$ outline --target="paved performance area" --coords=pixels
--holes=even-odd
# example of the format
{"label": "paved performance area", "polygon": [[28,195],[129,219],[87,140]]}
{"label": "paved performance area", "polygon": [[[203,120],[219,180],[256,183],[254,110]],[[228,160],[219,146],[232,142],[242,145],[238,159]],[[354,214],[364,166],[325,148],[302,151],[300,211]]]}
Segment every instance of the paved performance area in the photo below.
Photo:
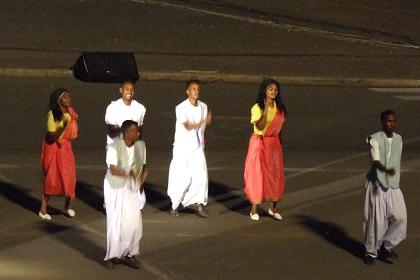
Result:
{"label": "paved performance area", "polygon": [[[258,86],[217,83],[202,84],[202,98],[213,112],[213,124],[208,128],[207,159],[209,174],[209,218],[203,220],[188,209],[181,211],[179,217],[169,217],[170,204],[166,194],[167,178],[175,123],[174,107],[186,97],[183,83],[167,82],[139,82],[135,98],[147,106],[144,135],[148,148],[148,164],[150,172],[146,187],[148,202],[143,212],[143,237],[141,241],[140,270],[134,270],[122,264],[109,271],[102,265],[106,247],[106,220],[102,212],[102,185],[105,168],[105,137],[104,114],[107,103],[118,98],[117,85],[88,84],[69,79],[29,79],[7,78],[0,81],[2,147],[0,161],[0,279],[169,279],[419,279],[420,222],[417,218],[416,204],[419,199],[418,178],[420,171],[420,125],[418,121],[419,93],[416,89],[376,89],[360,88],[284,87],[280,90],[289,111],[284,133],[284,150],[286,173],[286,193],[279,207],[284,219],[281,223],[264,214],[258,222],[249,219],[249,206],[243,194],[243,166],[250,134],[249,111],[255,100]],[[375,267],[367,267],[361,260],[363,253],[361,220],[364,197],[364,177],[370,165],[364,138],[380,128],[379,113],[386,108],[393,108],[397,113],[397,130],[404,138],[402,185],[408,211],[408,237],[396,248],[399,258],[393,265],[380,262]],[[78,176],[76,216],[73,220],[62,215],[64,198],[51,198],[52,221],[46,223],[37,216],[42,179],[39,161],[41,141],[44,133],[45,111],[49,95],[54,87],[65,85],[72,95],[74,108],[79,112],[80,134],[74,144]]]}
{"label": "paved performance area", "polygon": [[[420,161],[420,78],[419,1],[335,0],[300,1],[238,0],[124,0],[120,1],[76,0],[2,0],[0,6],[0,162],[0,280],[113,279],[341,279],[420,280],[420,223],[418,216]],[[80,53],[85,51],[134,52],[141,76],[134,98],[147,107],[143,130],[147,148],[147,164],[150,172],[146,184],[147,203],[142,212],[144,232],[140,245],[140,269],[136,270],[122,264],[111,270],[102,266],[106,251],[106,217],[102,213],[106,131],[104,116],[107,105],[119,97],[117,84],[85,83],[75,80],[70,69]],[[370,166],[365,137],[380,130],[379,113],[391,107],[397,114],[397,132],[404,137],[401,183],[408,211],[408,237],[395,249],[400,258],[393,264],[379,262],[372,268],[363,264],[362,224],[365,176]],[[284,220],[276,221],[266,213],[268,205],[262,206],[260,221],[252,221],[249,216],[250,206],[243,194],[243,168],[251,131],[250,110],[256,99],[259,83],[266,77],[275,77],[281,84],[280,93],[290,113],[282,133],[286,176],[286,194],[278,206]],[[183,81],[192,77],[207,81],[201,85],[201,97],[212,112],[213,123],[207,128],[206,152],[210,183],[209,188],[208,219],[201,218],[189,209],[182,210],[179,217],[169,216],[170,203],[166,192],[175,126],[175,106],[186,98]],[[75,110],[79,113],[79,137],[73,144],[77,166],[77,183],[76,218],[70,219],[63,215],[64,198],[50,198],[51,222],[42,221],[38,216],[43,178],[40,165],[41,143],[46,131],[46,111],[50,94],[57,86],[69,89]]]}

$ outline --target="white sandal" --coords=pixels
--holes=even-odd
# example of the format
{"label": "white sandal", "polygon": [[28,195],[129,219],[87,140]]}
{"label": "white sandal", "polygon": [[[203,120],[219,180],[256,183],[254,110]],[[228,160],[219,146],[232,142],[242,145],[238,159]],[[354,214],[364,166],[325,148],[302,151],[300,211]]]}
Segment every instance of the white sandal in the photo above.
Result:
{"label": "white sandal", "polygon": [[47,220],[50,221],[52,219],[50,215],[48,213],[44,214],[43,215],[40,211],[38,214],[39,218],[40,216],[43,220]]}
{"label": "white sandal", "polygon": [[273,218],[277,220],[281,220],[283,219],[281,215],[277,212],[275,214],[269,207],[268,213],[269,215],[273,217]]}

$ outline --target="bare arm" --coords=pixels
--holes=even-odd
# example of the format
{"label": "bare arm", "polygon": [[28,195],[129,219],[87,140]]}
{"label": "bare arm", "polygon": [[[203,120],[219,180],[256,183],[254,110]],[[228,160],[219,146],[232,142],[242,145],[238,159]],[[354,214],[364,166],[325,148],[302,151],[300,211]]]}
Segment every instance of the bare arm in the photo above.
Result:
{"label": "bare arm", "polygon": [[117,125],[109,125],[108,123],[107,127],[107,131],[108,135],[112,138],[114,138],[120,135],[121,131],[120,127]]}
{"label": "bare arm", "polygon": [[256,126],[259,130],[263,130],[265,126],[267,120],[268,108],[269,107],[268,104],[265,103],[265,105],[264,110],[260,119],[256,122]]}
{"label": "bare arm", "polygon": [[60,137],[67,127],[69,120],[66,118],[64,118],[63,123],[63,127],[57,129],[56,131],[52,132],[48,132],[47,135],[47,141],[50,143],[56,142]]}
{"label": "bare arm", "polygon": [[118,167],[114,165],[110,165],[109,169],[110,169],[112,175],[122,177],[132,176],[133,175],[133,171],[131,169],[129,173],[126,173],[126,171],[118,168]]}
{"label": "bare arm", "polygon": [[208,125],[211,124],[212,118],[212,116],[211,111],[209,111],[205,119],[201,121],[200,122],[195,124],[187,122],[183,123],[184,127],[189,131],[193,129],[197,129],[201,127],[205,122],[207,126]]}
{"label": "bare arm", "polygon": [[372,167],[377,169],[388,174],[392,176],[395,174],[395,169],[393,168],[387,168],[382,164],[378,160],[377,162],[376,160],[372,162]]}

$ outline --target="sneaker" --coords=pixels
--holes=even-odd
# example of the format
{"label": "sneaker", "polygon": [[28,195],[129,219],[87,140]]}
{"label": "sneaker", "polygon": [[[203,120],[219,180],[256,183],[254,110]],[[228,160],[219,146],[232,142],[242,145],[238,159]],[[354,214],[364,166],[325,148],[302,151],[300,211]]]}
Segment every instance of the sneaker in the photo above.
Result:
{"label": "sneaker", "polygon": [[395,252],[395,251],[391,249],[389,250],[387,249],[382,245],[380,248],[378,256],[378,258],[388,263],[391,263],[398,258],[398,256]]}
{"label": "sneaker", "polygon": [[38,214],[39,218],[40,217],[44,220],[50,221],[52,219],[50,215],[48,213],[44,214],[43,215],[40,211]]}
{"label": "sneaker", "polygon": [[363,263],[367,265],[371,266],[376,264],[376,258],[370,255],[365,255],[363,259]]}
{"label": "sneaker", "polygon": [[139,269],[139,263],[135,257],[133,256],[129,257],[131,256],[126,256],[124,260],[124,263],[128,266],[134,269]]}
{"label": "sneaker", "polygon": [[71,218],[75,217],[76,213],[73,209],[69,208],[67,209],[66,210],[67,215]]}
{"label": "sneaker", "polygon": [[179,215],[178,211],[175,209],[171,209],[170,212],[170,216],[174,217],[178,217]]}
{"label": "sneaker", "polygon": [[259,220],[259,216],[258,213],[252,214],[250,211],[250,215],[249,213],[251,219],[257,221]]}
{"label": "sneaker", "polygon": [[277,212],[274,213],[269,207],[268,213],[269,215],[273,217],[273,218],[277,220],[281,220],[283,219],[281,215]]}

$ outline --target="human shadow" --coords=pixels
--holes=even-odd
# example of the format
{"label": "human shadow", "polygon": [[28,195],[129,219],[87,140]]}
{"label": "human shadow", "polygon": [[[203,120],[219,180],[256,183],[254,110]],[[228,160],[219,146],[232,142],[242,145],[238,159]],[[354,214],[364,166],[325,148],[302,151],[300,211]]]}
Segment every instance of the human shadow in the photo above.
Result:
{"label": "human shadow", "polygon": [[99,212],[104,212],[103,204],[104,202],[103,191],[103,187],[99,188],[98,186],[85,183],[81,181],[77,181],[76,188],[77,198],[95,210]]}
{"label": "human shadow", "polygon": [[298,215],[297,217],[302,225],[323,238],[335,246],[347,252],[360,259],[363,259],[364,253],[364,245],[359,241],[350,236],[342,227],[333,223],[323,221],[315,217],[306,215]]}
{"label": "human shadow", "polygon": [[[40,200],[35,198],[29,194],[30,191],[21,187],[17,185],[5,182],[0,181],[0,194],[8,200],[12,202],[33,213],[38,213],[40,206]],[[62,211],[54,207],[48,206],[47,212],[51,215],[58,215],[62,214]],[[40,194],[41,196],[41,189]]]}
{"label": "human shadow", "polygon": [[77,227],[70,226],[57,223],[42,223],[40,227],[45,233],[50,234],[55,238],[67,245],[79,251],[83,255],[89,259],[101,265],[105,254],[105,240],[104,242],[104,246],[100,246],[95,243],[91,241],[91,237],[92,233]]}
{"label": "human shadow", "polygon": [[243,215],[248,215],[250,206],[248,202],[243,195],[240,195],[238,190],[218,182],[209,181],[209,196],[213,198],[214,201],[223,205],[228,210],[233,212],[237,212]]}
{"label": "human shadow", "polygon": [[157,209],[160,211],[166,212],[170,210],[171,208],[171,203],[169,198],[167,194],[166,195],[166,190],[163,190],[159,185],[151,183],[146,182],[144,185],[144,189],[146,197],[147,204],[148,204]]}

